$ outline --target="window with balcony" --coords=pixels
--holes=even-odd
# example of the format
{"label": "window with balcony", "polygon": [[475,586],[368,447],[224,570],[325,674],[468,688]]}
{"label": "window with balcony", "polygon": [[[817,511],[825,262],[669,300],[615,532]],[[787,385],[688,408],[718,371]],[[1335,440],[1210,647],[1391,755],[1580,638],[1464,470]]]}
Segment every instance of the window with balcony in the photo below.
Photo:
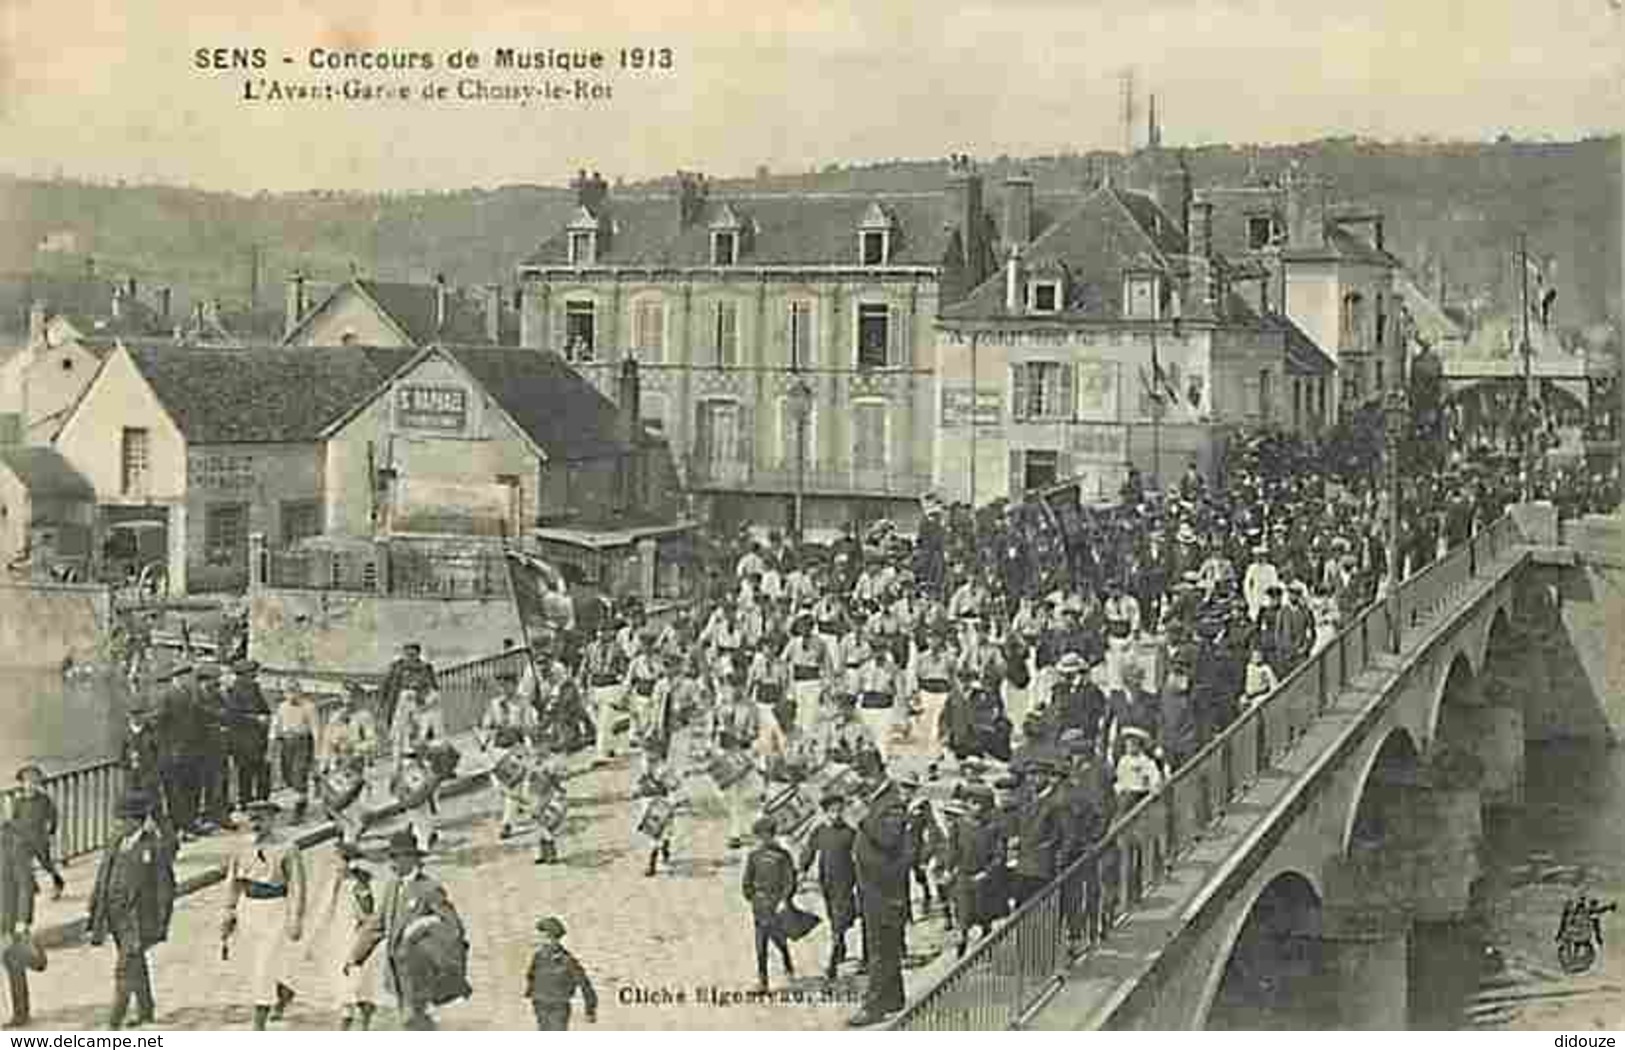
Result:
{"label": "window with balcony", "polygon": [[571,362],[590,362],[594,360],[596,341],[596,306],[591,300],[570,300],[565,303],[564,322],[564,356]]}
{"label": "window with balcony", "polygon": [[663,302],[657,299],[642,299],[635,302],[633,308],[633,350],[640,363],[663,363],[665,355],[665,314]]}
{"label": "window with balcony", "polygon": [[150,467],[150,433],[147,428],[127,428],[122,429],[121,444],[121,492],[125,494],[137,493],[145,489]]}
{"label": "window with balcony", "polygon": [[1070,363],[1040,361],[1012,365],[1012,417],[1018,422],[1072,419],[1074,413],[1074,369]]}
{"label": "window with balcony", "polygon": [[894,351],[893,345],[896,335],[891,308],[885,304],[861,303],[857,311],[857,338],[856,359],[858,368],[882,368],[893,364],[898,356]]}

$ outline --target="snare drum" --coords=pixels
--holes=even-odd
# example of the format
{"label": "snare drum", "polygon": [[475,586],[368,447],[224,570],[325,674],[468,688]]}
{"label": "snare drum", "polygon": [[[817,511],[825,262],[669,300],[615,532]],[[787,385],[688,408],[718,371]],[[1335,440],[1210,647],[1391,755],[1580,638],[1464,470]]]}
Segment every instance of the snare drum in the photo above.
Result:
{"label": "snare drum", "polygon": [[726,789],[734,785],[748,774],[753,766],[748,755],[742,751],[721,750],[711,757],[707,766],[707,771],[720,789]]}
{"label": "snare drum", "polygon": [[529,765],[518,751],[509,751],[498,761],[492,771],[494,777],[501,786],[510,790],[516,790],[524,781],[529,771]]}
{"label": "snare drum", "polygon": [[364,787],[365,779],[358,765],[340,764],[318,778],[317,787],[321,804],[331,812],[341,812],[355,801]]}
{"label": "snare drum", "polygon": [[438,781],[427,763],[422,759],[414,756],[405,759],[391,786],[394,796],[409,808],[420,805],[429,798]]}
{"label": "snare drum", "polygon": [[646,801],[636,827],[638,832],[654,841],[662,840],[669,830],[675,809],[674,804],[669,799],[662,797],[654,797]]}
{"label": "snare drum", "polygon": [[556,833],[565,825],[567,817],[567,800],[563,792],[554,791],[547,797],[545,802],[537,809],[536,818],[540,827],[550,833]]}

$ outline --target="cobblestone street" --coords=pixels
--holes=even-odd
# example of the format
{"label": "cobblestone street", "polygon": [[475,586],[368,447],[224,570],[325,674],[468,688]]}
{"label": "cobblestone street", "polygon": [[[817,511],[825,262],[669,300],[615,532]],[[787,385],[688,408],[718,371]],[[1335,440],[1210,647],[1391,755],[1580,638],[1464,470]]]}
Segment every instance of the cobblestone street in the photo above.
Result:
{"label": "cobblestone street", "polygon": [[[571,816],[562,865],[534,866],[528,839],[497,843],[496,796],[486,789],[444,803],[441,842],[428,870],[444,882],[470,930],[472,998],[440,1010],[442,1028],[512,1030],[534,1027],[528,1003],[521,996],[537,916],[558,913],[569,926],[566,944],[584,963],[600,995],[599,1027],[618,1029],[825,1029],[840,1026],[859,1006],[864,982],[849,962],[832,993],[825,993],[820,975],[829,944],[826,925],[793,947],[797,975],[788,981],[771,960],[771,987],[801,1001],[717,1004],[754,988],[753,928],[738,883],[744,850],[726,849],[726,820],[707,779],[688,781],[694,804],[678,817],[671,866],[652,879],[643,875],[647,855],[634,842],[628,796],[631,770],[623,762],[570,781]],[[178,900],[169,941],[151,953],[160,1029],[247,1028],[251,1021],[245,949],[221,962],[218,934],[225,887],[217,885]],[[37,1029],[93,1028],[104,1024],[111,987],[112,949],[81,945],[52,952],[48,972],[34,978]],[[299,995],[282,1027],[329,1030],[339,1024],[338,973],[323,930],[294,972]],[[333,847],[322,844],[309,852],[314,909],[327,886]],[[373,871],[383,874],[382,843],[397,821],[370,828],[367,845]],[[937,940],[935,920],[910,936],[916,951]],[[806,879],[798,902],[821,912],[816,886]],[[375,1027],[396,1027],[393,1003],[384,999]],[[859,930],[849,933],[849,953],[859,955]],[[906,971],[909,987],[919,988],[924,973]],[[574,1024],[585,1025],[578,1007]]]}

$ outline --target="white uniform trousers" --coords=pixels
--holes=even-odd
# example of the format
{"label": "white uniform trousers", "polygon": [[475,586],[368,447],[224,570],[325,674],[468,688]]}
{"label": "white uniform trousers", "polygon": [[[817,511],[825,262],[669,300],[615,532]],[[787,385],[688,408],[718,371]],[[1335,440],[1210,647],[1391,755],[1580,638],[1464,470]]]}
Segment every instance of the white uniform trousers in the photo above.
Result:
{"label": "white uniform trousers", "polygon": [[250,993],[255,1006],[274,1006],[277,1001],[277,983],[288,983],[292,942],[287,937],[287,919],[290,898],[253,899],[243,896],[237,903],[237,925],[235,938],[250,966]]}
{"label": "white uniform trousers", "polygon": [[606,760],[614,754],[614,723],[621,715],[619,706],[626,687],[618,683],[612,685],[591,687],[589,694],[593,709],[592,715],[596,723],[595,748],[595,758]]}
{"label": "white uniform trousers", "polygon": [[805,736],[815,731],[820,713],[820,708],[823,690],[823,681],[819,679],[793,681],[790,686],[790,692],[795,704],[795,727],[798,735]]}

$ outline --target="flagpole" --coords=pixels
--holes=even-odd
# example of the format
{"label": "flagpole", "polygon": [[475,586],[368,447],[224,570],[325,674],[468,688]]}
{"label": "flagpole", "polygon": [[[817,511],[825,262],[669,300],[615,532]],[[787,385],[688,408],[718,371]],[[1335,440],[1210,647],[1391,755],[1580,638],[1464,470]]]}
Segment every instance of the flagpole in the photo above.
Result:
{"label": "flagpole", "polygon": [[1154,321],[1151,331],[1151,358],[1153,371],[1152,382],[1153,391],[1152,404],[1153,484],[1160,495],[1162,488],[1160,481],[1161,443],[1161,421],[1164,390],[1159,356],[1156,325]]}
{"label": "flagpole", "polygon": [[511,598],[520,626],[521,637],[531,669],[533,680],[539,693],[543,682],[542,669],[536,664],[536,649],[529,632],[528,618],[521,606],[519,584],[515,574],[515,558],[513,550],[505,546],[503,552],[503,561],[508,577]]}

